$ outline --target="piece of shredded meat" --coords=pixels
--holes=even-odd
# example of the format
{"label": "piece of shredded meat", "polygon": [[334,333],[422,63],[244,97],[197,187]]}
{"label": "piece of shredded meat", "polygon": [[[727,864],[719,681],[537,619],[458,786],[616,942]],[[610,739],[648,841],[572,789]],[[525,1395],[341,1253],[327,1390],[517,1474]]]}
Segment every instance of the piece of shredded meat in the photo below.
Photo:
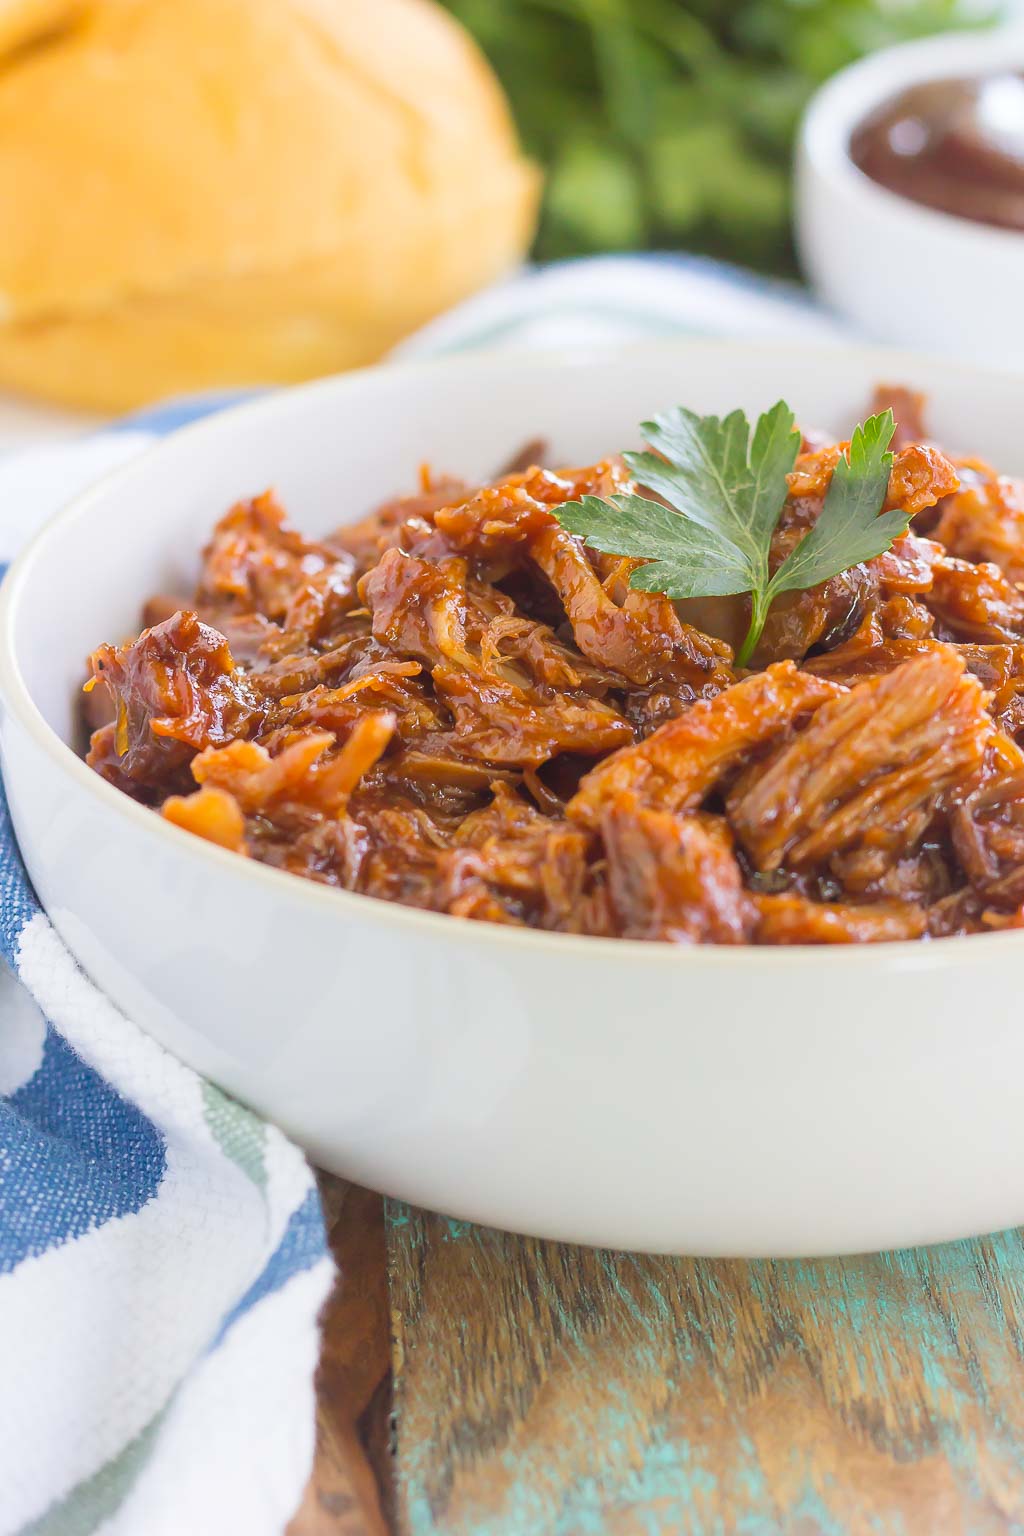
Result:
{"label": "piece of shredded meat", "polygon": [[265,708],[249,677],[235,665],[225,637],[190,613],[179,612],[120,649],[103,644],[91,658],[93,684],[103,686],[116,703],[115,719],[94,733],[88,758],[89,764],[121,787],[144,798],[187,780],[188,765],[195,753],[249,735],[265,719]]}
{"label": "piece of shredded meat", "polygon": [[[139,636],[94,652],[83,711],[94,769],[176,825],[231,852],[336,888],[458,917],[563,933],[687,944],[828,944],[930,939],[1024,927],[1024,487],[977,460],[951,457],[926,436],[919,395],[884,386],[875,407],[894,406],[898,427],[886,505],[907,511],[913,527],[884,554],[774,604],[749,670],[733,661],[750,619],[745,595],[674,601],[629,585],[639,561],[590,552],[553,515],[567,500],[635,491],[622,457],[571,470],[537,466],[534,444],[490,484],[469,484],[424,468],[418,488],[322,539],[299,532],[270,493],[237,503],[214,529],[193,591],[150,597]],[[769,555],[774,570],[818,519],[842,446],[807,430]]]}
{"label": "piece of shredded meat", "polygon": [[763,944],[839,944],[918,939],[927,931],[926,915],[922,907],[912,902],[888,901],[849,905],[812,900],[794,893],[758,894],[754,899],[758,916],[755,934],[756,942]]}
{"label": "piece of shredded meat", "polygon": [[743,883],[742,873],[734,855],[732,833],[723,818],[700,813],[687,815],[616,805],[607,811],[600,826],[606,857],[610,909],[624,938],[734,944],[749,941],[756,925],[756,908]]}
{"label": "piece of shredded meat", "polygon": [[940,809],[969,794],[979,774],[993,724],[985,708],[985,693],[952,647],[945,646],[860,683],[818,709],[804,729],[799,730],[764,763],[751,765],[740,777],[726,801],[729,820],[756,869],[770,871],[785,865],[797,870],[827,866],[835,855],[859,847],[894,857],[914,851]]}
{"label": "piece of shredded meat", "polygon": [[841,691],[835,685],[798,670],[792,662],[781,662],[747,678],[711,699],[697,702],[683,714],[665,724],[638,746],[622,749],[586,776],[567,808],[568,816],[586,825],[595,826],[609,808],[617,804],[642,805],[677,811],[696,808],[729,769],[783,732],[801,715],[808,713]]}

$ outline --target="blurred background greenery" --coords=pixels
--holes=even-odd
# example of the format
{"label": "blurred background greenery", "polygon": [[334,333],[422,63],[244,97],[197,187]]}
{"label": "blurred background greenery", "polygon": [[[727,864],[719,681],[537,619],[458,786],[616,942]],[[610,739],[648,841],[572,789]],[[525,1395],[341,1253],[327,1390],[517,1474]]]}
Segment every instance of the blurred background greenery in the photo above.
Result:
{"label": "blurred background greenery", "polygon": [[542,260],[598,251],[685,246],[779,273],[795,270],[790,228],[789,185],[792,144],[800,114],[813,89],[835,71],[875,48],[959,25],[982,24],[996,15],[995,0],[986,10],[961,0],[444,0],[477,39],[495,66],[511,98],[525,146],[547,168],[547,189],[535,253]]}

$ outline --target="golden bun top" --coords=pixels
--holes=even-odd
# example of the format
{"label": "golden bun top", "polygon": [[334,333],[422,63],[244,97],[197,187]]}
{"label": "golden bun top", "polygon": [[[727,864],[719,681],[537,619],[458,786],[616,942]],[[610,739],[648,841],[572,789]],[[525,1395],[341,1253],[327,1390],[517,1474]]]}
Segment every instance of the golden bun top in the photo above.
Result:
{"label": "golden bun top", "polygon": [[77,12],[84,8],[85,0],[0,0],[0,61],[24,45],[37,41],[56,29],[66,26]]}
{"label": "golden bun top", "polygon": [[0,0],[0,320],[8,323],[101,310],[122,301],[195,289],[205,282],[259,277],[322,261],[338,251],[388,246],[389,232],[464,227],[477,201],[487,218],[504,202],[516,210],[514,242],[525,243],[536,198],[536,174],[520,153],[507,105],[490,68],[462,29],[431,0],[62,0]]}

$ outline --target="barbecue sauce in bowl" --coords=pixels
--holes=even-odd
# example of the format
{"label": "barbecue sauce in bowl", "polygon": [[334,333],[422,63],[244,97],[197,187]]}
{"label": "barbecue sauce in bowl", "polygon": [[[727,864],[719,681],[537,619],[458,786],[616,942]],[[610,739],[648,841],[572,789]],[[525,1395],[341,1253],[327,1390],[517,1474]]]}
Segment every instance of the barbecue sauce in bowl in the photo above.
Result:
{"label": "barbecue sauce in bowl", "polygon": [[912,201],[975,222],[1024,231],[1024,73],[1008,72],[979,78],[930,81],[909,88],[868,116],[852,135],[850,151],[854,163],[875,182]]}

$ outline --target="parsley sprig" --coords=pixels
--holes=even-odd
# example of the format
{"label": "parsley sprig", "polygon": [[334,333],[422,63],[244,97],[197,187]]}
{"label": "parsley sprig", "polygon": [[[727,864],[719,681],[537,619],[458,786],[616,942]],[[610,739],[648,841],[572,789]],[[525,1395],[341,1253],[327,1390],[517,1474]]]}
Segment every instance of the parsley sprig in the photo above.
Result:
{"label": "parsley sprig", "polygon": [[641,425],[649,451],[623,455],[636,482],[663,497],[669,507],[640,494],[582,498],[556,510],[559,522],[596,551],[647,561],[630,575],[630,586],[677,599],[750,593],[751,623],[735,661],[744,666],[758,644],[771,604],[782,592],[812,588],[845,570],[884,552],[909,526],[909,515],[900,509],[882,513],[893,457],[889,447],[896,426],[889,410],[855,427],[848,450],[839,458],[817,521],[772,575],[769,566],[771,540],[783,508],[801,440],[792,410],[781,400],[759,417],[753,432],[744,413],[738,410],[721,419],[677,407]]}

